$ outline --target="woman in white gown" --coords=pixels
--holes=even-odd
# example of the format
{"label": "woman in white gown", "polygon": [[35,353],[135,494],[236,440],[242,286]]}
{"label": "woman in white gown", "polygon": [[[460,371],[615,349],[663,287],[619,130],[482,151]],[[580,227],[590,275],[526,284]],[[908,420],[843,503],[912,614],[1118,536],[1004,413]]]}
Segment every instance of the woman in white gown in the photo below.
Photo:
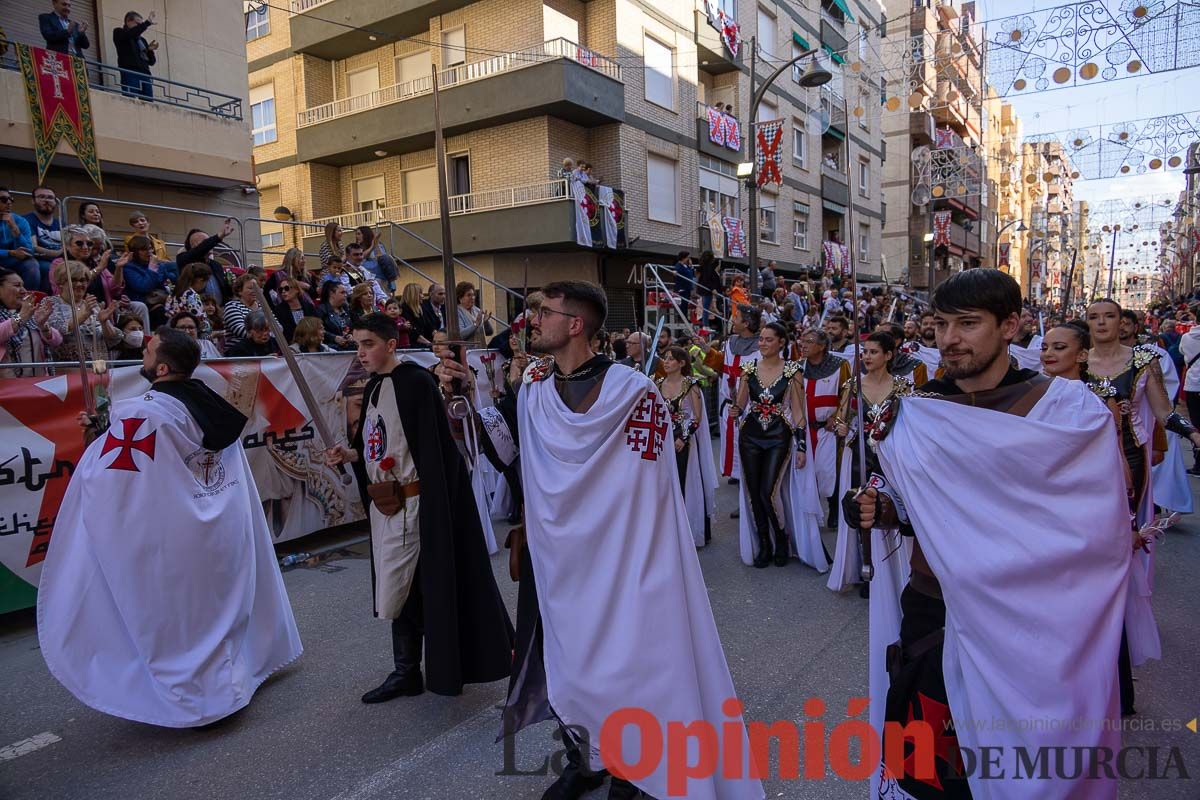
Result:
{"label": "woman in white gown", "polygon": [[702,547],[711,540],[711,518],[714,512],[714,500],[717,478],[705,408],[698,379],[692,376],[692,364],[687,351],[674,345],[668,349],[661,363],[666,375],[656,380],[663,397],[670,407],[674,433],[674,446],[680,484],[694,541],[697,548]]}

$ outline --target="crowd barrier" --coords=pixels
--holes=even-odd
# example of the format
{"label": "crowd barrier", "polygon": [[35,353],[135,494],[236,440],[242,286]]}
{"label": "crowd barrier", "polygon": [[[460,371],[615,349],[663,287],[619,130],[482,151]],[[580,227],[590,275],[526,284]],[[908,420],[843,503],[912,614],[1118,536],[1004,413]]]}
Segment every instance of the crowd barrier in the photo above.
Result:
{"label": "crowd barrier", "polygon": [[[59,363],[57,375],[0,379],[0,613],[31,606],[61,501],[86,446],[76,419],[84,407],[83,387],[77,365]],[[249,417],[242,439],[275,542],[288,541],[327,528],[364,519],[364,512],[356,485],[343,486],[336,471],[324,463],[322,443],[293,378],[282,358],[209,359],[194,374]],[[358,421],[362,389],[368,377],[351,352],[299,355],[299,365],[334,436],[349,440]],[[133,364],[115,367],[89,379],[104,408],[105,403],[136,396],[149,386]],[[430,351],[403,351],[400,357],[427,366],[435,359]],[[128,508],[131,520],[136,518],[140,509]],[[144,478],[154,480],[152,464]]]}

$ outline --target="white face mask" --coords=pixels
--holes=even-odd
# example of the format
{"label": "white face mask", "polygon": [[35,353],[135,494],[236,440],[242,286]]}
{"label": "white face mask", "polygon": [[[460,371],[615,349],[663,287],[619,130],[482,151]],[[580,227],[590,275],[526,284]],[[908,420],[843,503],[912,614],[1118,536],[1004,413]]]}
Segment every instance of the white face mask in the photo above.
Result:
{"label": "white face mask", "polygon": [[124,333],[124,341],[127,346],[134,348],[139,348],[143,345],[144,339],[144,331],[140,330],[135,330]]}

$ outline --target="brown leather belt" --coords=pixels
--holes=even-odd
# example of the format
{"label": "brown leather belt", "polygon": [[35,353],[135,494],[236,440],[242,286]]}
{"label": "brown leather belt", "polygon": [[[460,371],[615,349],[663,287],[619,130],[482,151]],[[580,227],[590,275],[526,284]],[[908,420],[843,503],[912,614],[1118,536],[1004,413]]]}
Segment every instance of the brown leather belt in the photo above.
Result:
{"label": "brown leather belt", "polygon": [[409,483],[401,485],[400,490],[401,494],[407,499],[420,496],[420,481],[416,480]]}

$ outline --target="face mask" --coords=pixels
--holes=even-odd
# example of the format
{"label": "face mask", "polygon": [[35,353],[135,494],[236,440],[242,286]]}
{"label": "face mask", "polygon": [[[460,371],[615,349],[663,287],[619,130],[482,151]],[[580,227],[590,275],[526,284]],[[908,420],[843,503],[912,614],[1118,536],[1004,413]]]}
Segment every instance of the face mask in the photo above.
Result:
{"label": "face mask", "polygon": [[132,348],[139,348],[143,345],[144,339],[144,331],[140,330],[126,332],[124,335],[124,341],[126,345]]}

